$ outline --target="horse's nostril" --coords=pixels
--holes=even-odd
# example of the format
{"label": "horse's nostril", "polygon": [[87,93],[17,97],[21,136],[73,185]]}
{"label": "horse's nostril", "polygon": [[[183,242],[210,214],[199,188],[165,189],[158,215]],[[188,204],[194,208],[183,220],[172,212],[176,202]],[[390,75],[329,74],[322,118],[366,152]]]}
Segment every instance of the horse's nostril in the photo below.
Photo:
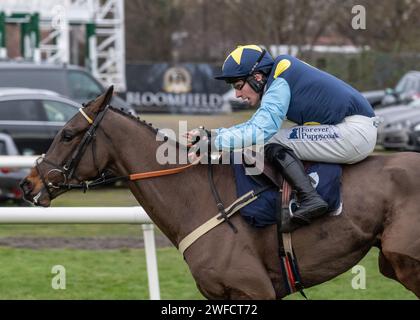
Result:
{"label": "horse's nostril", "polygon": [[25,179],[22,181],[21,181],[20,185],[21,189],[25,192],[23,193],[27,193],[31,191],[32,191],[33,187],[33,185],[29,180]]}

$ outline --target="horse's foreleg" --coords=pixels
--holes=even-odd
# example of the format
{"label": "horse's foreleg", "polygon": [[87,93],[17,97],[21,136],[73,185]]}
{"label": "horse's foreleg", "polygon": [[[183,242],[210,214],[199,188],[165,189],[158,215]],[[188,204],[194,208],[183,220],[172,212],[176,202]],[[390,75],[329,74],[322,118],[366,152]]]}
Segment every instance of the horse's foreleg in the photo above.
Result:
{"label": "horse's foreleg", "polygon": [[398,281],[397,277],[393,268],[391,264],[386,258],[382,251],[381,252],[380,250],[378,259],[379,267],[380,272],[385,276],[391,279]]}
{"label": "horse's foreleg", "polygon": [[392,210],[388,212],[387,223],[381,236],[381,245],[383,254],[395,273],[395,278],[409,290],[413,292],[420,299],[420,244],[418,240],[418,232],[420,225],[418,206],[418,198],[417,195],[414,197],[404,197],[404,202],[395,200]]}
{"label": "horse's foreleg", "polygon": [[238,300],[272,300],[276,299],[276,294],[273,285],[271,281],[264,270],[262,273],[257,272],[253,275],[249,275],[245,280],[243,277],[236,279],[234,287],[226,288],[229,293],[229,299]]}
{"label": "horse's foreleg", "polygon": [[404,285],[407,289],[411,291],[420,299],[420,261],[417,260],[406,255],[394,252],[388,252],[384,250],[384,254],[387,260],[392,266],[395,272],[396,277],[398,281]]}
{"label": "horse's foreleg", "polygon": [[[214,268],[204,267],[194,274],[198,289],[207,299],[221,299],[244,300],[272,300],[276,299],[276,294],[272,283],[266,271],[262,268],[255,268],[251,269],[246,267],[242,269],[232,267],[230,270],[222,270]],[[249,260],[248,265],[253,265],[252,260]]]}

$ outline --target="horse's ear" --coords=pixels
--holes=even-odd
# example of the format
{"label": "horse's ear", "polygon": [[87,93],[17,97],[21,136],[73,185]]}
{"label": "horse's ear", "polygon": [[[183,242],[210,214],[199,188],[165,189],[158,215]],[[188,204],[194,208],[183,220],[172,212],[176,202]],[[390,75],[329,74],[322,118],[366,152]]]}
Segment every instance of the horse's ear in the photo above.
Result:
{"label": "horse's ear", "polygon": [[107,90],[105,94],[104,100],[103,107],[105,107],[109,104],[111,100],[113,95],[114,87],[112,84]]}
{"label": "horse's ear", "polygon": [[113,95],[113,91],[114,87],[111,85],[107,90],[106,92],[96,98],[91,104],[91,108],[92,112],[96,113],[101,111],[102,110],[109,104],[111,100]]}

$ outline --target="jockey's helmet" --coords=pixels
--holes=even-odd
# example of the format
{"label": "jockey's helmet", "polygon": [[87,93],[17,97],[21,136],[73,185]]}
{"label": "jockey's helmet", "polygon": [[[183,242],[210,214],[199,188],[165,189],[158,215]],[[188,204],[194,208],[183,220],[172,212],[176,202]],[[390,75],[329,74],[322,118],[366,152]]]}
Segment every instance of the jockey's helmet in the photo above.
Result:
{"label": "jockey's helmet", "polygon": [[270,54],[259,46],[255,45],[246,45],[244,46],[239,46],[228,55],[222,67],[222,74],[215,77],[215,79],[224,80],[227,82],[233,82],[238,79],[242,78],[246,78],[255,72],[260,71],[268,75],[274,63],[274,61]]}

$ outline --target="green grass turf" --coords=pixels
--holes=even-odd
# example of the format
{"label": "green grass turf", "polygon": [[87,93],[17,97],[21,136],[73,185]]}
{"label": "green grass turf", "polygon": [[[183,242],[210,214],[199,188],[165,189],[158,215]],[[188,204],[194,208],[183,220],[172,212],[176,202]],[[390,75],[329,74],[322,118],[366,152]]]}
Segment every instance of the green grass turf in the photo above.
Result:
{"label": "green grass turf", "polygon": [[[103,250],[44,250],[14,249],[2,247],[0,251],[0,299],[149,299],[148,286],[144,251],[139,249]],[[309,299],[415,299],[414,295],[409,292],[399,284],[383,277],[379,274],[377,264],[377,250],[373,250],[359,263],[366,268],[366,290],[354,290],[351,285],[351,280],[355,275],[349,271],[329,282],[306,290]],[[204,299],[198,291],[186,264],[179,253],[173,248],[163,248],[158,250],[158,259],[161,299]],[[56,290],[52,288],[51,283],[55,274],[50,273],[53,265],[61,265],[65,267],[66,273],[66,290]],[[286,299],[302,299],[297,293]]]}
{"label": "green grass turf", "polygon": [[[149,299],[148,284],[144,251],[139,249],[103,250],[39,250],[0,248],[0,299]],[[159,249],[158,260],[162,299],[194,299],[201,298],[186,265],[176,250],[171,248]],[[61,265],[65,267],[66,279],[66,288],[62,290],[53,289],[51,284],[55,275],[51,271],[54,265]]]}

